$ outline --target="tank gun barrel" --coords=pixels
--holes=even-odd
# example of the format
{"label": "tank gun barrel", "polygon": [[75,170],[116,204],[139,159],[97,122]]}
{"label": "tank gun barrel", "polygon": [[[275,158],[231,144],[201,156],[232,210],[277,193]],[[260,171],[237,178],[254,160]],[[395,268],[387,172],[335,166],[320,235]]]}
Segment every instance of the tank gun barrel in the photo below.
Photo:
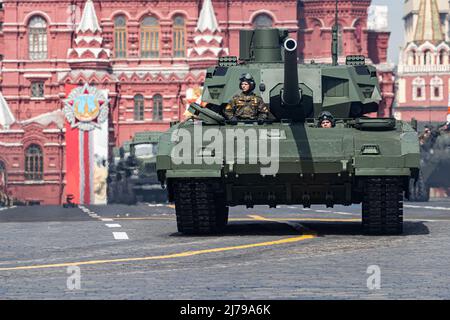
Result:
{"label": "tank gun barrel", "polygon": [[284,73],[284,87],[282,95],[282,100],[285,105],[292,106],[296,106],[300,104],[301,98],[301,94],[299,88],[298,68],[297,63],[297,43],[293,38],[289,38],[285,40],[283,45],[285,50]]}

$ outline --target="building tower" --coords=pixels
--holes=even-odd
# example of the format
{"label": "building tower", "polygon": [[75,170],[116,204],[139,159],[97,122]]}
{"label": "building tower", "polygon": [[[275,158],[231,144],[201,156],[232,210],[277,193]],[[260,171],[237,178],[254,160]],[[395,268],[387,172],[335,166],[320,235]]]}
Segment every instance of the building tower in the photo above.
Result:
{"label": "building tower", "polygon": [[397,118],[408,120],[414,117],[421,122],[441,123],[445,121],[446,117],[449,98],[450,66],[449,56],[450,50],[448,39],[448,24],[449,2],[445,0],[410,0],[405,3],[405,13],[404,17],[406,42],[400,53],[397,84],[398,91],[395,112]]}
{"label": "building tower", "polygon": [[[394,66],[387,61],[387,52],[390,33],[387,29],[387,18],[379,20],[374,23],[374,19],[368,20],[368,16],[371,0],[338,0],[338,24],[339,40],[338,51],[340,64],[345,63],[346,55],[365,55],[368,63],[376,64],[382,92],[383,100],[379,109],[378,116],[390,116],[394,95],[394,81],[393,72]],[[299,57],[306,63],[313,61],[321,63],[331,63],[331,50],[332,28],[335,23],[335,0],[301,0],[298,7],[299,27]],[[385,8],[381,15],[383,17],[388,14]]]}

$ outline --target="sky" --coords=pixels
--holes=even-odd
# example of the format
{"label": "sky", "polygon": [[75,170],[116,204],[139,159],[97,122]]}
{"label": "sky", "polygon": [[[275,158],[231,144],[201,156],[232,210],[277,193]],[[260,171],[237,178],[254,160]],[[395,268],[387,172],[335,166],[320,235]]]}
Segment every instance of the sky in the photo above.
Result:
{"label": "sky", "polygon": [[388,61],[396,64],[398,63],[399,47],[403,46],[404,36],[403,12],[403,0],[372,0],[372,5],[387,5],[389,10],[389,29],[391,32],[389,47],[388,56]]}

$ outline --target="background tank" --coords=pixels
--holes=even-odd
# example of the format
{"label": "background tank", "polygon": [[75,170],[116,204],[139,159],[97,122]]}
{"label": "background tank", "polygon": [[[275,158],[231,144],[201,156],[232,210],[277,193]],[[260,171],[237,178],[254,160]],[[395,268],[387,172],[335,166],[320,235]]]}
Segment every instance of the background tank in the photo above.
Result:
{"label": "background tank", "polygon": [[114,147],[112,151],[112,157],[108,167],[107,190],[108,199],[108,203],[125,203],[127,199],[125,199],[127,194],[124,190],[124,185],[126,174],[125,165],[127,160],[130,155],[130,147],[131,141],[125,141],[121,147]]}
{"label": "background tank", "polygon": [[[156,174],[156,155],[158,148],[158,141],[162,132],[149,131],[136,133],[132,140],[126,143],[124,147],[119,149],[119,161],[116,157],[116,164],[110,172],[111,181],[110,186],[109,203],[115,203],[134,204],[139,201],[154,202],[162,202],[167,201],[167,192],[163,190]],[[117,149],[112,152],[117,153]]]}
{"label": "background tank", "polygon": [[[228,217],[228,207],[242,205],[249,207],[260,205],[300,204],[308,207],[315,203],[331,207],[336,204],[347,205],[362,203],[362,226],[365,234],[398,234],[402,232],[403,220],[403,195],[408,189],[410,176],[417,175],[419,167],[419,146],[416,133],[408,123],[390,118],[366,118],[365,114],[377,111],[381,97],[375,67],[365,65],[365,57],[349,56],[345,65],[337,65],[337,50],[333,50],[333,64],[297,64],[296,41],[288,38],[288,32],[275,29],[241,31],[240,59],[233,57],[220,58],[218,65],[207,70],[202,101],[207,103],[206,109],[192,103],[189,110],[196,118],[175,125],[161,137],[157,160],[157,170],[160,181],[167,185],[170,201],[175,201],[178,231],[188,234],[214,233],[224,228]],[[270,108],[271,115],[268,121],[227,122],[222,113],[224,107],[239,90],[239,77],[249,72],[256,81],[256,92]],[[278,146],[279,155],[272,163],[278,165],[276,172],[267,174],[267,164],[259,160],[250,146],[256,141]],[[338,119],[335,127],[330,129],[318,128],[316,118],[321,111],[329,111]],[[231,131],[231,149],[213,143],[212,137],[226,137]],[[193,142],[184,151],[189,157],[180,157],[178,151],[184,140]],[[203,124],[201,129],[210,135],[209,141],[198,135],[199,124]]]}
{"label": "background tank", "polygon": [[450,128],[448,124],[440,126],[440,129],[431,130],[431,135],[428,137],[421,136],[421,159],[420,172],[417,179],[411,179],[410,184],[410,201],[424,202],[429,201],[430,195],[430,188],[441,188],[450,190]]}

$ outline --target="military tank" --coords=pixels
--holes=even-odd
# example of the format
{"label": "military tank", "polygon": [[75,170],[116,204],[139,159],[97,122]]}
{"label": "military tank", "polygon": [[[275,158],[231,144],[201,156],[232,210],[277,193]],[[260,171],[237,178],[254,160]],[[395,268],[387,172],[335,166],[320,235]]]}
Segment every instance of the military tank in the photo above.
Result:
{"label": "military tank", "polygon": [[[173,126],[161,136],[156,164],[159,181],[168,188],[169,200],[175,203],[178,231],[185,234],[213,234],[222,231],[227,224],[229,207],[242,205],[250,208],[256,205],[276,206],[297,204],[305,207],[362,204],[362,229],[365,234],[382,235],[401,234],[403,229],[403,196],[408,197],[409,178],[418,174],[420,157],[418,139],[415,131],[409,123],[391,118],[370,118],[365,115],[378,111],[381,95],[375,66],[366,65],[364,56],[347,56],[345,65],[338,65],[337,24],[333,29],[332,64],[299,64],[297,56],[297,43],[286,30],[272,29],[245,30],[240,32],[240,57],[221,57],[216,66],[207,69],[202,100],[206,107],[195,104],[188,106],[193,118]],[[255,91],[270,108],[270,117],[263,121],[231,121],[224,118],[223,109],[239,91],[239,80],[242,74],[250,74],[257,84]],[[323,111],[327,111],[337,118],[335,127],[328,129],[318,128],[316,117]],[[275,157],[263,157],[270,154]]]}
{"label": "military tank", "polygon": [[158,141],[163,132],[155,131],[148,131],[136,133],[130,146],[130,155],[126,161],[127,181],[127,185],[132,189],[132,193],[134,196],[132,203],[138,201],[155,202],[167,202],[167,192],[161,186],[158,180],[156,170],[156,156],[158,149]]}
{"label": "military tank", "polygon": [[420,172],[417,179],[410,179],[410,194],[409,201],[426,202],[430,200],[430,188],[441,188],[450,189],[450,128],[449,124],[443,124],[437,129],[431,130],[429,137],[423,140],[420,147],[421,153],[421,159]]}
{"label": "military tank", "polygon": [[167,193],[161,186],[157,178],[156,171],[156,155],[158,148],[158,141],[162,132],[152,131],[147,132],[139,132],[135,134],[132,140],[125,142],[123,147],[118,149],[113,150],[114,160],[113,165],[110,169],[109,194],[109,203],[133,204],[144,201],[149,202],[167,202]]}

